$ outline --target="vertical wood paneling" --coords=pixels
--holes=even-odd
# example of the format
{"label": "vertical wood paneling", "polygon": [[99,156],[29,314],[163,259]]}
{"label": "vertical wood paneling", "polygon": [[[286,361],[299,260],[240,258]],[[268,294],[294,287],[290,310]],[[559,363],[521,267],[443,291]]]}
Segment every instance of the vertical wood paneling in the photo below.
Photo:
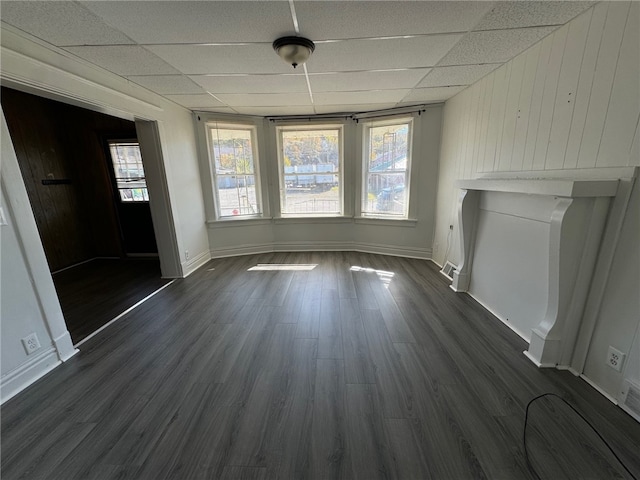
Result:
{"label": "vertical wood paneling", "polygon": [[600,2],[593,10],[579,77],[574,110],[567,145],[563,167],[566,169],[577,168],[580,147],[590,100],[599,48],[603,33],[608,11],[608,2]]}
{"label": "vertical wood paneling", "polygon": [[499,94],[499,98],[498,107],[496,111],[497,115],[497,136],[495,142],[495,152],[493,162],[493,167],[492,171],[498,170],[499,157],[501,144],[503,136],[503,129],[505,122],[505,112],[510,81],[513,64],[510,62],[504,66],[504,78],[503,89]]}
{"label": "vertical wood paneling", "polygon": [[531,98],[531,108],[529,113],[528,130],[525,147],[525,152],[523,162],[523,170],[530,170],[532,169],[541,111],[541,107],[548,64],[553,40],[553,36],[549,36],[542,41],[540,47],[541,48],[535,76],[533,92]]}
{"label": "vertical wood paneling", "polygon": [[559,169],[563,168],[565,154],[576,97],[578,81],[590,23],[592,11],[589,11],[570,24],[568,32],[557,91],[553,118],[551,124],[551,131],[545,165],[545,169]]}
{"label": "vertical wood paneling", "polygon": [[489,126],[487,138],[487,146],[485,151],[484,166],[484,172],[490,172],[494,171],[495,165],[495,160],[497,145],[498,130],[501,126],[500,117],[502,115],[504,99],[504,92],[506,88],[506,76],[507,72],[505,67],[501,67],[496,71],[490,111],[489,114]]}
{"label": "vertical wood paneling", "polygon": [[603,35],[600,46],[590,100],[578,158],[578,168],[595,168],[597,155],[607,116],[607,112],[623,34],[630,5],[626,3],[610,2]]}
{"label": "vertical wood paneling", "polygon": [[635,2],[631,5],[623,38],[612,91],[607,113],[604,130],[596,163],[597,167],[615,166],[624,164],[628,150],[630,150],[636,128],[634,124],[640,108],[640,3]]}
{"label": "vertical wood paneling", "polygon": [[486,97],[487,83],[487,78],[485,77],[474,87],[478,90],[479,100],[478,109],[476,113],[476,134],[474,142],[472,165],[472,170],[476,175],[481,168],[482,164],[479,160],[483,138],[482,133],[484,113],[487,103]]}
{"label": "vertical wood paneling", "polygon": [[499,143],[499,152],[497,162],[497,171],[503,171],[510,170],[512,157],[515,131],[518,114],[518,108],[519,98],[526,61],[525,55],[521,55],[516,58],[512,64],[508,90],[507,92],[504,118],[504,123],[502,131],[502,139]]}
{"label": "vertical wood paneling", "polygon": [[511,170],[516,171],[522,171],[527,137],[532,96],[537,66],[539,59],[541,47],[540,42],[528,50],[524,55],[526,59],[525,69],[520,93],[518,107],[511,163]]}
{"label": "vertical wood paneling", "polygon": [[480,143],[479,147],[478,168],[478,172],[485,172],[485,161],[487,145],[487,140],[489,128],[489,114],[492,102],[494,84],[496,76],[493,73],[486,78],[484,90],[484,103],[482,113],[482,121]]}
{"label": "vertical wood paneling", "polygon": [[567,35],[567,28],[562,28],[554,33],[552,39],[553,42],[548,64],[542,101],[541,112],[536,139],[536,143],[532,168],[534,170],[540,170],[545,168],[547,151],[551,128],[551,122],[553,117],[559,78]]}
{"label": "vertical wood paneling", "polygon": [[478,128],[477,125],[477,115],[479,106],[480,88],[475,88],[470,90],[471,98],[471,107],[469,110],[466,151],[465,154],[465,178],[472,178],[475,172],[473,169],[473,155],[475,150],[476,132]]}

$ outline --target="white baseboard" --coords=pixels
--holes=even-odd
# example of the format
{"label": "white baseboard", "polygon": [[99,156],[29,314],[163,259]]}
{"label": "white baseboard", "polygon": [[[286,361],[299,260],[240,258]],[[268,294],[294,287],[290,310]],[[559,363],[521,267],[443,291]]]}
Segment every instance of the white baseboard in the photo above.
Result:
{"label": "white baseboard", "polygon": [[209,251],[205,251],[193,257],[188,261],[182,263],[183,277],[186,277],[208,262],[212,257],[212,252]]}
{"label": "white baseboard", "polygon": [[30,358],[23,364],[3,376],[0,383],[1,397],[0,404],[5,402],[41,378],[62,363],[57,354],[55,348],[51,346],[40,353]]}
{"label": "white baseboard", "polygon": [[275,252],[297,252],[320,251],[356,251],[361,252],[427,260],[431,260],[431,249],[425,248],[401,247],[390,245],[364,243],[360,242],[326,242],[278,242],[263,244],[248,244],[231,247],[215,248],[211,250],[211,258],[218,258]]}
{"label": "white baseboard", "polygon": [[[530,334],[528,338],[525,333],[520,331],[514,327],[511,323],[506,321],[506,319],[502,318],[498,313],[494,311],[475,296],[471,292],[467,291],[466,293],[470,296],[484,308],[497,318],[504,324],[507,326],[515,333],[528,343],[531,341]],[[555,363],[553,366],[555,367]],[[544,365],[545,367],[548,365]]]}
{"label": "white baseboard", "polygon": [[580,378],[583,380],[593,388],[614,404],[618,406],[618,401],[599,386],[583,374],[580,374]]}

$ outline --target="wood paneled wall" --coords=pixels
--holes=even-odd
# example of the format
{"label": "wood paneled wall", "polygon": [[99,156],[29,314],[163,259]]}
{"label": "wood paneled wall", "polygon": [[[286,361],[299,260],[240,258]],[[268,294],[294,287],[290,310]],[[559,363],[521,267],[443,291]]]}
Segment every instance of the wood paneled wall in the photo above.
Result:
{"label": "wood paneled wall", "polygon": [[640,165],[638,122],[640,117],[640,75],[638,47],[640,43],[639,30],[640,2],[601,2],[497,70],[446,103],[442,162],[456,162],[456,178],[472,178],[486,172],[574,169]]}
{"label": "wood paneled wall", "polygon": [[[3,88],[1,100],[3,108],[50,268],[54,271],[97,256],[122,256],[122,249],[105,151],[102,144],[104,136],[135,138],[136,134],[134,123],[9,89]],[[52,185],[42,185],[42,179],[70,179],[70,184]]]}

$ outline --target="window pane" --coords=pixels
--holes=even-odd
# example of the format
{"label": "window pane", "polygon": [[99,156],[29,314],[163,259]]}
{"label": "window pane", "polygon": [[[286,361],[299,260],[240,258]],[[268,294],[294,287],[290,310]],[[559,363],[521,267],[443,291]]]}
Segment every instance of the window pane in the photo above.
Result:
{"label": "window pane", "polygon": [[261,211],[256,184],[253,138],[253,130],[244,128],[210,128],[213,161],[219,212],[219,217],[226,217],[246,215],[259,215]]}
{"label": "window pane", "polygon": [[301,131],[281,130],[281,156],[282,160],[284,185],[282,200],[282,214],[329,214],[338,215],[342,213],[342,207],[340,185],[340,151],[340,129],[319,129]]}
{"label": "window pane", "polygon": [[214,152],[216,174],[230,174],[234,173],[243,174],[254,174],[254,168],[253,153],[251,141],[251,130],[223,129],[212,129],[212,141]]}
{"label": "window pane", "polygon": [[362,213],[367,214],[406,216],[408,209],[406,190],[409,178],[409,157],[410,123],[403,123],[394,125],[379,126],[369,128],[369,142],[367,152],[364,196],[362,204]]}
{"label": "window pane", "polygon": [[112,142],[109,146],[117,187],[120,192],[120,199],[125,202],[144,202],[148,201],[148,193],[139,145],[137,142]]}

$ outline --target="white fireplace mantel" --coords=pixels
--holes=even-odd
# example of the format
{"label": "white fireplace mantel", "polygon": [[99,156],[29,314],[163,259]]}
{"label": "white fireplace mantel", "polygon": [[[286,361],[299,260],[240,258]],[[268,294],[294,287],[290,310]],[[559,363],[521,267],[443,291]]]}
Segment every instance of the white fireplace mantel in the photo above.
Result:
{"label": "white fireplace mantel", "polygon": [[[612,180],[556,178],[552,179],[536,178],[482,178],[471,180],[458,180],[455,185],[460,189],[458,200],[458,228],[461,251],[457,270],[454,274],[451,288],[458,292],[468,292],[471,279],[481,198],[489,192],[505,193],[505,203],[517,195],[536,196],[548,207],[547,216],[543,221],[549,225],[548,248],[548,292],[546,312],[536,325],[531,326],[531,338],[528,350],[524,353],[537,365],[543,367],[570,367],[599,250],[612,198],[616,196],[619,189],[620,180]],[[522,248],[518,255],[527,256],[526,248],[515,245],[515,249]],[[504,295],[518,295],[517,287]],[[526,219],[529,212],[523,211],[516,213]]]}

